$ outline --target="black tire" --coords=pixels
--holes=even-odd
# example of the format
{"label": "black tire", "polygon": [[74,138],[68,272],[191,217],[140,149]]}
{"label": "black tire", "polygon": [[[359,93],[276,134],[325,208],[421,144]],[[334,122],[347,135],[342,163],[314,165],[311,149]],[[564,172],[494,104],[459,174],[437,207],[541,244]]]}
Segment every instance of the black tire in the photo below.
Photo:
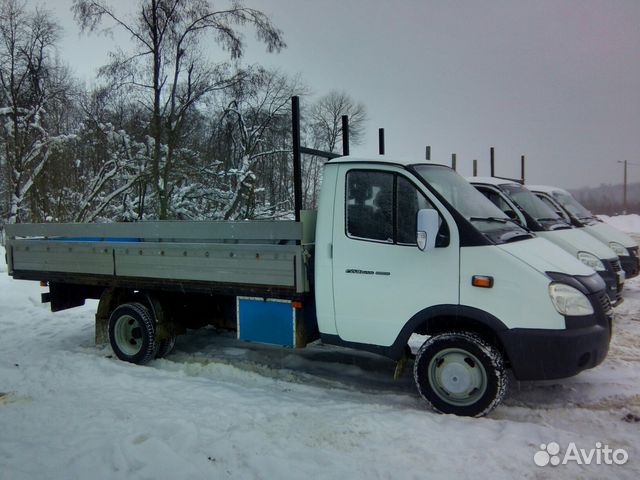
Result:
{"label": "black tire", "polygon": [[170,338],[157,341],[157,350],[155,358],[162,358],[169,354],[173,349],[175,345],[177,336],[173,333]]}
{"label": "black tire", "polygon": [[156,339],[156,322],[148,308],[139,303],[127,303],[116,308],[112,313],[109,319],[108,335],[111,346],[116,356],[121,360],[141,365],[145,364],[154,358],[157,350]]}
{"label": "black tire", "polygon": [[480,417],[488,414],[503,400],[508,388],[508,378],[502,354],[492,345],[475,333],[453,331],[432,336],[422,346],[417,353],[414,365],[414,379],[420,395],[430,407],[439,412],[463,416]]}

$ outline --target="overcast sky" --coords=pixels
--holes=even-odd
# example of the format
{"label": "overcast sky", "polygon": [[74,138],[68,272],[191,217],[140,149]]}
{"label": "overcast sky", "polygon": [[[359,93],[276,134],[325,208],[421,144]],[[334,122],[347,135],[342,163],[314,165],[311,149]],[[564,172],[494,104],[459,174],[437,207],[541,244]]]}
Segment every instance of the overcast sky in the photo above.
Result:
{"label": "overcast sky", "polygon": [[[364,144],[351,149],[358,156],[377,155],[377,128],[385,127],[387,156],[423,159],[426,144],[432,146],[432,160],[449,163],[453,152],[457,153],[460,173],[470,175],[473,158],[479,159],[480,174],[489,174],[489,146],[495,146],[497,175],[519,176],[520,154],[527,155],[527,182],[553,184],[569,188],[622,182],[622,166],[616,162],[625,159],[640,164],[640,0],[476,0],[460,1],[412,0],[245,0],[246,5],[265,11],[284,32],[288,48],[280,54],[267,54],[261,46],[251,41],[244,61],[277,67],[292,74],[299,73],[317,96],[335,89],[343,90],[366,105],[369,115],[368,134]],[[72,0],[48,0],[47,7],[52,8],[65,29],[60,54],[81,78],[91,82],[96,68],[107,60],[107,52],[117,44],[126,47],[127,37],[123,33],[114,38],[80,35],[69,10]],[[629,166],[629,181],[640,181],[640,166]],[[133,1],[113,0],[124,12]]]}

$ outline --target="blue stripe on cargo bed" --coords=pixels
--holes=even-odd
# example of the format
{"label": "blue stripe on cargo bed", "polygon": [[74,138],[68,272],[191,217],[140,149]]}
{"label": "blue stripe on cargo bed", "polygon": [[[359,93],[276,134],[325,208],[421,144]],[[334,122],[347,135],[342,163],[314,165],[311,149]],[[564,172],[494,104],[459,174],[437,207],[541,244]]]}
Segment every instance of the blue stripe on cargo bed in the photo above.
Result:
{"label": "blue stripe on cargo bed", "polygon": [[104,237],[51,237],[42,240],[54,241],[67,242],[140,242],[143,241],[139,238],[126,238]]}

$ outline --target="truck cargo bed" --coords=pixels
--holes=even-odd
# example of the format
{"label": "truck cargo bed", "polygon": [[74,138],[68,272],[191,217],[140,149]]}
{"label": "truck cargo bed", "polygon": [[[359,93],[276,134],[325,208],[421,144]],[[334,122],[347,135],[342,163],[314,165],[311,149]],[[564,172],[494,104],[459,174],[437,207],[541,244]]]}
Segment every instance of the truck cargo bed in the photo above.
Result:
{"label": "truck cargo bed", "polygon": [[29,224],[7,225],[7,260],[10,274],[16,278],[86,284],[113,285],[127,284],[134,286],[139,283],[184,289],[211,290],[240,287],[248,291],[279,291],[299,294],[309,291],[305,258],[312,245],[303,235],[303,222],[282,221],[221,222],[204,221],[156,221],[150,222],[95,224]]}

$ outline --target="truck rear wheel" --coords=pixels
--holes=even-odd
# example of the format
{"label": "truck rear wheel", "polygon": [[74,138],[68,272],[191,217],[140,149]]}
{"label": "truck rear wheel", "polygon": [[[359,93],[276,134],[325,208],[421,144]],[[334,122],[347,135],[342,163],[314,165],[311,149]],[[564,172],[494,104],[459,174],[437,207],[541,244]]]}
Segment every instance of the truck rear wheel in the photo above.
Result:
{"label": "truck rear wheel", "polygon": [[173,333],[169,338],[161,340],[157,342],[157,349],[156,353],[155,358],[163,358],[170,353],[173,349],[175,345],[177,336]]}
{"label": "truck rear wheel", "polygon": [[144,364],[154,358],[157,352],[156,339],[156,329],[155,320],[147,307],[139,303],[127,303],[116,308],[112,313],[109,319],[108,333],[111,346],[117,357],[121,360],[137,364]]}
{"label": "truck rear wheel", "polygon": [[502,354],[493,346],[476,334],[469,332],[447,332],[430,337],[422,346],[417,353],[414,365],[414,379],[421,397],[435,410],[442,413],[477,417],[486,415],[501,402],[507,392],[508,378]]}

